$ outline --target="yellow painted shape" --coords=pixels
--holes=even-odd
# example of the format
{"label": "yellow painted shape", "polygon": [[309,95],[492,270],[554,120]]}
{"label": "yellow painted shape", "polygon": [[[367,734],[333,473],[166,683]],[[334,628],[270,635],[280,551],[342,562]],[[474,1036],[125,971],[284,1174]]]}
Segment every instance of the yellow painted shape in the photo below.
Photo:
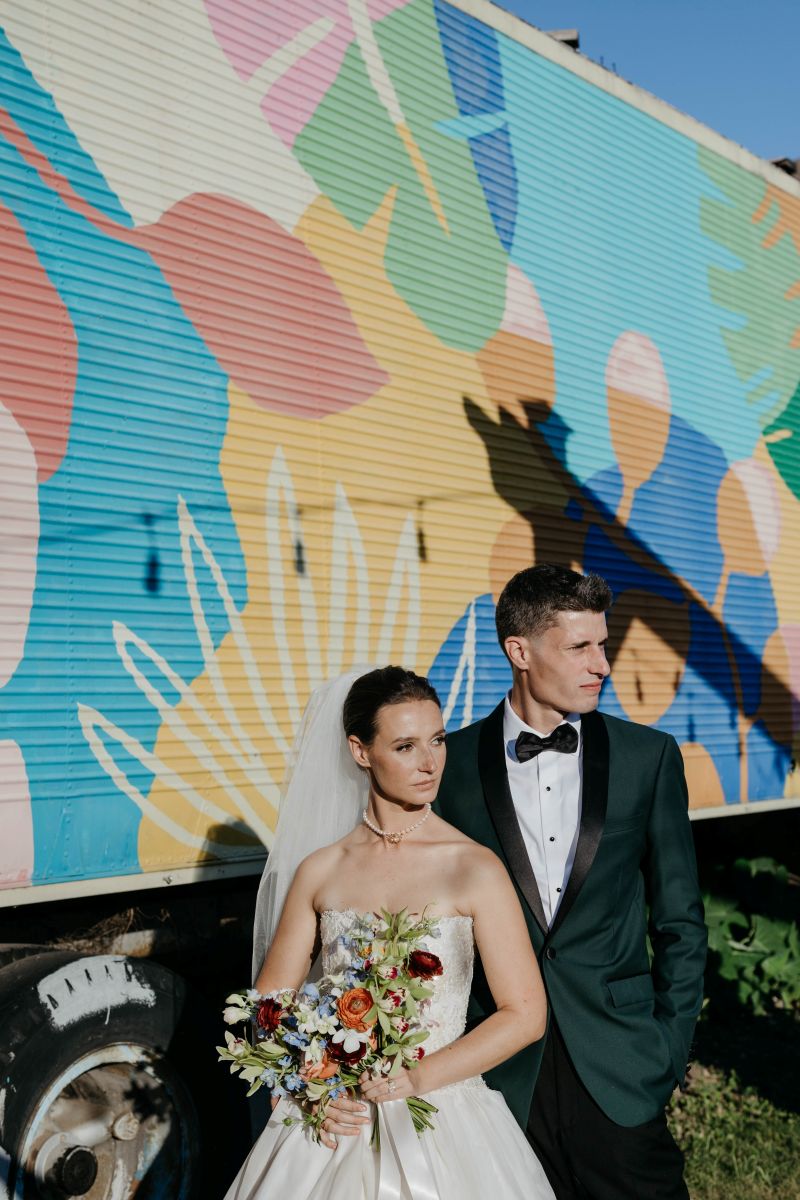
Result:
{"label": "yellow painted shape", "polygon": [[[296,231],[334,278],[371,353],[387,373],[388,383],[368,402],[315,422],[266,412],[235,386],[230,388],[230,412],[220,467],[246,564],[249,598],[241,617],[249,645],[285,739],[289,742],[316,675],[326,676],[365,658],[393,661],[425,671],[471,599],[490,590],[490,554],[510,511],[494,490],[484,443],[465,418],[463,395],[471,395],[490,408],[475,357],[443,346],[406,305],[386,278],[382,258],[394,194],[361,232],[355,231],[324,198],[307,211]],[[275,626],[275,577],[270,571],[265,524],[266,482],[277,453],[283,454],[298,506],[303,574],[297,573],[298,549],[284,517],[281,524],[280,559],[284,588],[285,627]],[[274,782],[282,778],[285,756],[260,716],[249,690],[239,654],[229,634],[217,650],[217,660],[237,713]],[[368,582],[367,619],[355,622],[358,600],[352,557],[332,575],[336,508],[345,496],[361,535]],[[407,585],[397,597],[389,594],[397,548],[409,520],[419,579],[419,631],[412,659],[403,652],[409,625]],[[237,805],[202,765],[203,731],[193,756],[162,727],[155,753],[193,775],[195,784],[235,817]],[[194,853],[145,819],[140,826],[139,851],[143,869],[165,868],[195,860]],[[158,779],[151,789],[151,801],[201,834],[203,823],[180,796]],[[331,609],[344,597],[347,618],[338,658],[328,658],[335,629]],[[221,726],[227,724],[205,673],[192,686]],[[313,637],[302,615],[301,582],[308,581],[313,611]],[[397,606],[394,635],[381,649],[381,632],[387,607]],[[297,710],[292,715],[285,666],[296,689]],[[275,812],[265,796],[259,810],[272,825]]]}

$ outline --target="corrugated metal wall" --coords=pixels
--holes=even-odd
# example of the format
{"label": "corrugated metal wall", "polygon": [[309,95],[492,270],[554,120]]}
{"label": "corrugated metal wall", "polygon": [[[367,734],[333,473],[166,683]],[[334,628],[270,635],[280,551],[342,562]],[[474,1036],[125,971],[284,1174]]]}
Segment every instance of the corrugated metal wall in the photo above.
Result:
{"label": "corrugated metal wall", "polygon": [[5,4],[0,69],[0,284],[2,580],[0,599],[0,873],[6,886],[178,870],[198,863],[255,861],[270,837],[286,752],[311,685],[354,662],[399,660],[432,674],[452,729],[489,711],[508,683],[493,629],[493,601],[507,576],[534,559],[565,562],[606,574],[618,597],[610,622],[614,671],[602,707],[672,732],[683,747],[695,809],[792,799],[800,657],[798,413],[800,409],[800,192],[767,171],[738,166],[720,143],[632,92],[615,96],[594,68],[486,6],[484,23],[439,0],[374,0],[354,26],[346,4],[190,2],[156,5],[49,2]]}

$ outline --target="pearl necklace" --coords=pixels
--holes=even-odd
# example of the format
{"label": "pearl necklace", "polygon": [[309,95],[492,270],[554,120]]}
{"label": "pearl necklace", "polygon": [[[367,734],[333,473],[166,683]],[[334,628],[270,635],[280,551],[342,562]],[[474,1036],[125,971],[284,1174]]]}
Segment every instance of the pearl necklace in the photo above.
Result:
{"label": "pearl necklace", "polygon": [[363,823],[376,834],[383,838],[390,844],[395,845],[400,843],[403,838],[422,825],[431,814],[431,806],[428,802],[425,806],[426,810],[424,814],[417,822],[402,830],[398,831],[386,831],[378,827],[369,820],[366,809],[362,815]]}

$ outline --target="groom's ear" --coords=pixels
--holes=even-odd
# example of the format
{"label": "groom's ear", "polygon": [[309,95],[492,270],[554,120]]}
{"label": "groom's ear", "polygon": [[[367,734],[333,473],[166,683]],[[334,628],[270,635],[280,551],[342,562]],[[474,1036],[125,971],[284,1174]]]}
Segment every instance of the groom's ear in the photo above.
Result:
{"label": "groom's ear", "polygon": [[351,752],[356,763],[361,767],[365,769],[369,769],[368,749],[356,735],[350,735],[347,740]]}
{"label": "groom's ear", "polygon": [[530,649],[528,639],[521,636],[513,636],[505,639],[503,646],[506,654],[512,666],[522,671],[528,670],[530,663]]}

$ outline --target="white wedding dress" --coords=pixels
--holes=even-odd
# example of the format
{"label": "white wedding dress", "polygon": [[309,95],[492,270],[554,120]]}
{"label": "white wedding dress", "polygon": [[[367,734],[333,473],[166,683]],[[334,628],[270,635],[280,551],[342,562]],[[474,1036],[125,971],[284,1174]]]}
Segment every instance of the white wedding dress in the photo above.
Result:
{"label": "white wedding dress", "polygon": [[[488,1200],[554,1200],[554,1195],[541,1166],[499,1092],[489,1089],[480,1076],[431,1092],[425,1097],[439,1109],[432,1117],[435,1128],[417,1136],[407,1121],[410,1136],[397,1139],[383,1133],[381,1152],[370,1146],[371,1125],[365,1125],[359,1137],[340,1137],[336,1152],[316,1143],[300,1125],[284,1126],[283,1119],[292,1113],[292,1101],[281,1100],[227,1194],[226,1200]],[[472,977],[474,948],[471,917],[452,916],[440,919],[441,938],[430,946],[442,959],[443,975],[434,981],[436,990],[424,1019],[431,1034],[425,1044],[428,1054],[457,1039],[463,1033]],[[337,973],[348,967],[347,954],[340,941],[358,917],[354,911],[325,911],[321,916],[324,974]],[[405,1101],[395,1101],[390,1107],[405,1106]]]}

